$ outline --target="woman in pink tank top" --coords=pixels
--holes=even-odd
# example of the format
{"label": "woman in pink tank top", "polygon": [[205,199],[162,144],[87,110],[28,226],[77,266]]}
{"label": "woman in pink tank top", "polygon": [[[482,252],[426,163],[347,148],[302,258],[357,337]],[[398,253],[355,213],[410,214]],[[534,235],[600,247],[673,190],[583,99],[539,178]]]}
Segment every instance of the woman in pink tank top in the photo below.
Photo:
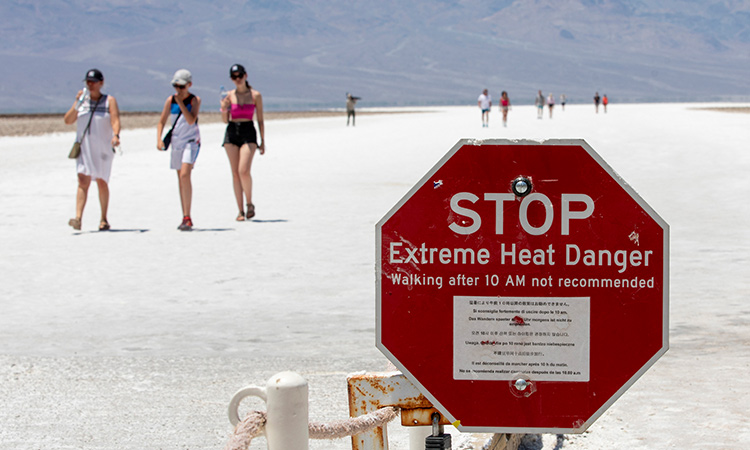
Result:
{"label": "woman in pink tank top", "polygon": [[[236,221],[248,220],[255,216],[255,207],[252,201],[252,186],[251,167],[254,155],[257,149],[261,155],[265,152],[264,126],[262,97],[260,93],[249,85],[245,68],[239,64],[235,64],[230,69],[230,77],[236,86],[221,102],[221,112],[223,121],[227,124],[224,141],[224,145],[229,161],[233,179],[233,188],[239,211]],[[260,135],[260,145],[258,139],[253,122],[254,116],[257,121]]]}

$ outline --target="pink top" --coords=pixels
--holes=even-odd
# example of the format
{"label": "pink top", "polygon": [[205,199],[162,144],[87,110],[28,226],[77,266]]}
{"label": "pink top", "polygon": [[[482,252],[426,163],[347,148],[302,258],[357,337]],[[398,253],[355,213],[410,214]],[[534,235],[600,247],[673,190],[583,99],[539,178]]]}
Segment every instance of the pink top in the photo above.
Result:
{"label": "pink top", "polygon": [[255,109],[255,104],[231,104],[230,115],[232,120],[238,119],[242,119],[253,120],[253,117]]}

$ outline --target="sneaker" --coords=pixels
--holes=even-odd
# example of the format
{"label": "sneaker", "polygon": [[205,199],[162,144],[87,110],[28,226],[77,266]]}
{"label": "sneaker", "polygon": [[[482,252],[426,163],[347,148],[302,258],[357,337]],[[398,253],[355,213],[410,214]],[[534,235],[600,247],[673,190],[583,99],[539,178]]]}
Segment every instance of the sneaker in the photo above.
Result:
{"label": "sneaker", "polygon": [[191,218],[188,216],[184,216],[182,222],[178,228],[179,230],[184,231],[191,231],[193,226]]}

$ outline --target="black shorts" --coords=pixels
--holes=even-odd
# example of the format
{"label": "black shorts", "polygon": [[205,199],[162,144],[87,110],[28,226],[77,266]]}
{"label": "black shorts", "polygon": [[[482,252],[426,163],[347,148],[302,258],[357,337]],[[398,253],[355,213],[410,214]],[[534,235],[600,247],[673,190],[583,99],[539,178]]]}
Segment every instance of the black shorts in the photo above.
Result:
{"label": "black shorts", "polygon": [[253,144],[258,145],[255,127],[252,121],[246,122],[229,122],[226,129],[224,140],[224,144],[232,144],[240,147],[245,144]]}

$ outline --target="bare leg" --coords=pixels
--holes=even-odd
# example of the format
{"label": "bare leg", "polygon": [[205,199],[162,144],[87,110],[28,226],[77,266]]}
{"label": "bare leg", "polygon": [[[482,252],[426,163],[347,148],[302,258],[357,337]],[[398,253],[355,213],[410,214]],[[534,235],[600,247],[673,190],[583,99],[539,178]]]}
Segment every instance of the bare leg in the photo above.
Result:
{"label": "bare leg", "polygon": [[250,219],[255,215],[254,206],[252,200],[252,194],[253,182],[251,174],[251,168],[253,159],[258,145],[249,143],[244,145],[240,148],[238,170],[238,175],[241,181],[242,189],[245,195],[245,199],[247,204],[247,213],[246,218]]}
{"label": "bare leg", "polygon": [[240,149],[239,154],[238,175],[241,181],[242,189],[244,193],[247,204],[252,204],[252,185],[253,187],[251,172],[252,161],[257,148],[257,144],[245,144]]}
{"label": "bare leg", "polygon": [[108,224],[107,215],[108,209],[109,195],[109,191],[107,182],[101,179],[97,179],[97,181],[101,210],[100,227],[105,224]]}
{"label": "bare leg", "polygon": [[232,172],[233,190],[240,215],[237,219],[241,221],[240,216],[244,219],[244,213],[243,190],[242,183],[239,174],[240,148],[236,145],[227,143],[224,146],[229,160],[231,173]]}
{"label": "bare leg", "polygon": [[179,186],[181,203],[183,215],[189,217],[191,208],[192,190],[191,178],[192,164],[186,163],[182,163],[181,169],[177,171]]}
{"label": "bare leg", "polygon": [[87,201],[87,195],[91,180],[90,176],[78,173],[78,184],[76,198],[76,214],[75,218],[69,221],[69,225],[80,231],[83,212]]}

